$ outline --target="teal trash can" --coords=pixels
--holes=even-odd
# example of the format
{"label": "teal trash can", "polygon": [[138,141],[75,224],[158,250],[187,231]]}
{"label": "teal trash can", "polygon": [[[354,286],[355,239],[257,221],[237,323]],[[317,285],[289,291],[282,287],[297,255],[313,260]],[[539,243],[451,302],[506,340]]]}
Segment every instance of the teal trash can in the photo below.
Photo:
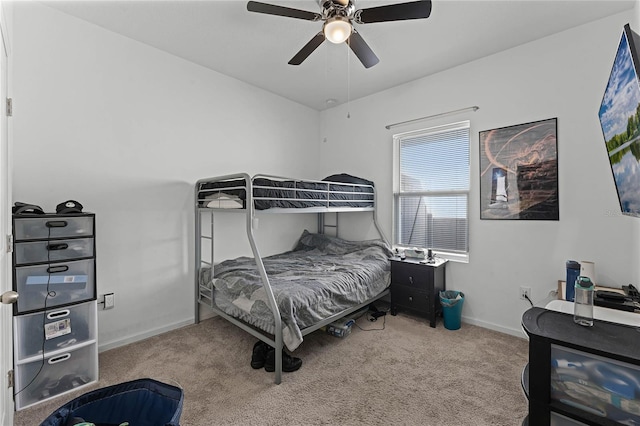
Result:
{"label": "teal trash can", "polygon": [[440,291],[440,302],[442,306],[444,325],[447,330],[456,330],[461,328],[461,316],[464,300],[464,296],[463,292],[447,290],[448,291]]}

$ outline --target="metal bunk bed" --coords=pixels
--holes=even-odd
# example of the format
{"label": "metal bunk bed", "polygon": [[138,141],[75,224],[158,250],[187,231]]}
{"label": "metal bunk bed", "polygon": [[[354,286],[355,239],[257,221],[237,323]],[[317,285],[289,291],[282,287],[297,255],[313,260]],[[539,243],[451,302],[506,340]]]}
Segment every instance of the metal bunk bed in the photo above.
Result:
{"label": "metal bunk bed", "polygon": [[[275,348],[275,384],[281,384],[283,337],[281,314],[254,236],[257,214],[288,213],[318,213],[318,232],[323,234],[326,227],[335,227],[334,234],[338,234],[338,212],[372,212],[374,225],[383,242],[390,246],[378,223],[376,207],[376,191],[373,185],[347,182],[300,180],[268,175],[256,175],[252,177],[245,173],[240,173],[198,180],[195,187],[195,323],[200,321],[200,304],[205,304],[218,315]],[[246,233],[274,321],[275,334],[270,334],[257,327],[224,312],[215,304],[213,290],[201,284],[201,268],[210,268],[213,278],[214,260],[214,214],[221,211],[245,214]],[[328,317],[299,331],[306,335],[368,305],[390,293],[388,288],[372,298]],[[325,224],[324,213],[336,213],[335,225]],[[209,221],[210,229],[206,230],[204,221]],[[204,244],[209,244],[208,250],[203,250]]]}

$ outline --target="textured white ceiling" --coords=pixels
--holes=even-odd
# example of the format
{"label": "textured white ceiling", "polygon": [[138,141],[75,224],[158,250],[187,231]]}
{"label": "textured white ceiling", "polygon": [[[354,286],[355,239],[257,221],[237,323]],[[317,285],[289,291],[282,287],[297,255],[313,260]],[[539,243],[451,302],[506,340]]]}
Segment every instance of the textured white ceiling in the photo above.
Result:
{"label": "textured white ceiling", "polygon": [[[248,12],[245,1],[234,0],[228,1],[210,0],[188,1],[147,0],[143,1],[42,1],[46,5],[206,67],[246,82],[318,110],[327,108],[327,99],[335,99],[337,104],[361,97],[592,21],[633,8],[635,0],[434,0],[429,19],[356,25],[358,31],[380,59],[380,63],[369,69],[364,68],[346,45],[334,45],[326,41],[298,67],[286,64],[322,27],[322,23]],[[320,6],[314,0],[300,1],[260,1],[320,13]],[[356,9],[403,2],[399,1],[355,0]]]}

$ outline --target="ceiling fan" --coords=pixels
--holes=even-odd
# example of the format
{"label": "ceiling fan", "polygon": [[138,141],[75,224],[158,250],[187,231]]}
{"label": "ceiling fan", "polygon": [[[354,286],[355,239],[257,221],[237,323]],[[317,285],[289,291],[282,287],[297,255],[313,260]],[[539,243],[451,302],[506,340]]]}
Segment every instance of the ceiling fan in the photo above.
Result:
{"label": "ceiling fan", "polygon": [[378,58],[352,24],[367,24],[371,23],[429,18],[432,6],[431,0],[421,0],[355,10],[354,0],[319,0],[323,12],[319,13],[253,1],[248,1],[247,10],[253,12],[287,17],[312,21],[323,21],[323,27],[288,63],[292,65],[299,65],[317,48],[323,43],[325,39],[337,44],[346,42],[354,53],[366,68],[370,68],[379,62]]}

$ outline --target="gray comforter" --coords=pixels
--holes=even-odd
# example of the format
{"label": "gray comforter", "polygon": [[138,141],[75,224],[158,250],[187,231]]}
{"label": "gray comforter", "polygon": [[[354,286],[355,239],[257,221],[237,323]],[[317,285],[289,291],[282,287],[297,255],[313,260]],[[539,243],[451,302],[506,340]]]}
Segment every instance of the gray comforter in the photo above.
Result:
{"label": "gray comforter", "polygon": [[[283,341],[289,350],[294,351],[302,341],[302,329],[343,310],[366,301],[382,292],[389,284],[389,259],[393,254],[382,240],[348,241],[321,234],[312,234],[305,231],[293,251],[264,258],[263,262],[278,305],[283,323]],[[214,286],[214,299],[217,306],[226,313],[243,320],[269,333],[274,335],[274,321],[260,276],[253,258],[243,257],[232,260],[227,260],[215,266],[214,280],[211,280],[211,269],[202,269],[201,283],[209,287]]]}

